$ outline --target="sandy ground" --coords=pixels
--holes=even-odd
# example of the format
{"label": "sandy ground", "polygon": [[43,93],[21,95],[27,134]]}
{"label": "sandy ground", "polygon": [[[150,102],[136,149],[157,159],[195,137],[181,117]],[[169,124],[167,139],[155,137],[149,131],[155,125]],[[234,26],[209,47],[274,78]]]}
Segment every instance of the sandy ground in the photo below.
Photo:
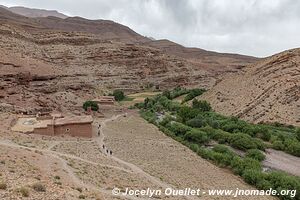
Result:
{"label": "sandy ground", "polygon": [[[34,199],[49,200],[64,199],[68,200],[79,199],[107,200],[122,199],[150,199],[142,196],[112,196],[112,188],[118,188],[123,192],[126,188],[133,189],[163,189],[167,188],[178,189],[190,188],[209,189],[254,189],[228,171],[217,167],[205,160],[204,160],[182,145],[167,137],[154,126],[149,124],[132,111],[129,111],[125,118],[124,113],[108,113],[106,118],[96,119],[95,126],[101,123],[100,136],[90,139],[75,138],[66,136],[60,137],[50,137],[17,133],[10,131],[10,125],[15,116],[7,114],[0,114],[1,123],[0,136],[0,183],[6,183],[6,189],[0,189],[0,199],[8,200],[13,199]],[[226,198],[221,196],[185,197],[168,197],[163,195],[154,197],[157,199],[170,199],[174,200],[191,199],[233,199],[230,197]],[[46,191],[36,191],[32,186],[37,183],[42,184]],[[269,197],[239,197],[235,199],[273,199]],[[22,190],[28,191],[28,197],[22,196]],[[107,154],[107,150],[113,150],[113,155]]]}
{"label": "sandy ground", "polygon": [[[244,183],[239,177],[235,176],[229,171],[219,168],[207,161],[201,158],[187,148],[164,135],[154,126],[146,122],[135,114],[126,117],[122,117],[107,123],[107,125],[104,129],[105,135],[105,143],[113,149],[115,156],[133,164],[139,167],[146,172],[158,178],[164,182],[177,188],[184,188],[188,187],[195,188],[200,188],[205,190],[210,189],[234,189],[238,188],[243,189],[253,189],[252,187]],[[239,197],[236,199],[268,199],[268,197]],[[200,199],[227,199],[224,197],[214,197],[204,196]]]}

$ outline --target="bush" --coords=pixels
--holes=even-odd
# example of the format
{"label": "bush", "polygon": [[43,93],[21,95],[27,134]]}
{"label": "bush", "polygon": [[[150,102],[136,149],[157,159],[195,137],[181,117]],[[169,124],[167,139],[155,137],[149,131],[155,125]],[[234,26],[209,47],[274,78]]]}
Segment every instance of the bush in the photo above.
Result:
{"label": "bush", "polygon": [[284,150],[285,147],[282,141],[278,140],[275,140],[272,145],[272,149],[273,148],[276,150]]}
{"label": "bush", "polygon": [[202,89],[196,88],[198,89],[193,89],[189,90],[188,94],[186,95],[183,101],[184,102],[186,102],[193,99],[194,98],[204,93],[205,91],[206,90]]}
{"label": "bush", "polygon": [[206,126],[206,124],[205,120],[196,118],[195,118],[188,120],[186,123],[187,125],[195,128],[199,128],[205,126]]}
{"label": "bush", "polygon": [[116,101],[122,101],[125,97],[124,92],[121,90],[114,90],[113,93],[113,95]]}
{"label": "bush", "polygon": [[230,141],[231,146],[241,150],[256,149],[263,149],[264,145],[258,140],[251,138],[249,135],[240,133],[236,133],[231,136]]}
{"label": "bush", "polygon": [[193,129],[189,131],[184,135],[184,139],[189,140],[187,141],[194,142],[200,144],[206,143],[210,140],[209,139],[206,133],[202,131],[195,129]]}
{"label": "bush", "polygon": [[242,176],[244,180],[248,183],[252,185],[255,185],[260,182],[263,181],[263,175],[261,171],[253,169],[247,169],[243,172]]}
{"label": "bush", "polygon": [[181,118],[184,123],[189,120],[194,118],[198,115],[198,111],[192,108],[186,106],[182,106],[184,107],[181,107],[177,113],[180,118]]}
{"label": "bush", "polygon": [[251,149],[246,152],[246,157],[248,157],[259,161],[263,161],[265,159],[265,155],[259,150],[255,149]]}
{"label": "bush", "polygon": [[16,190],[19,194],[20,192],[22,196],[25,197],[29,197],[29,190],[27,188],[23,187],[19,188]]}
{"label": "bush", "polygon": [[294,139],[288,139],[284,141],[285,149],[287,152],[293,155],[300,157],[300,142],[298,140]]}
{"label": "bush", "polygon": [[295,177],[287,175],[286,173],[273,171],[266,175],[266,180],[269,181],[272,186],[272,188],[277,190],[279,192],[282,190],[286,190],[291,189],[295,190],[298,192],[295,197],[283,196],[280,197],[283,199],[300,199],[300,193],[297,191],[300,191],[300,181],[298,177]]}
{"label": "bush", "polygon": [[217,141],[221,144],[228,143],[230,143],[230,140],[232,136],[232,134],[221,130],[216,130],[214,136],[213,134],[212,139],[216,140]]}
{"label": "bush", "polygon": [[165,126],[177,136],[179,135],[184,136],[187,132],[191,130],[192,128],[189,127],[181,123],[175,122],[171,122],[169,123]]}
{"label": "bush", "polygon": [[230,153],[231,155],[232,151],[226,146],[221,144],[217,144],[219,145],[216,145],[213,147],[213,151],[221,153]]}
{"label": "bush", "polygon": [[45,186],[41,183],[36,183],[32,185],[32,187],[35,191],[40,192],[46,192],[46,190]]}
{"label": "bush", "polygon": [[2,182],[0,182],[0,190],[6,190],[7,188],[7,184]]}
{"label": "bush", "polygon": [[203,112],[207,112],[212,110],[211,105],[206,101],[199,101],[196,99],[194,99],[192,103],[192,106],[193,108],[201,110]]}
{"label": "bush", "polygon": [[98,111],[99,109],[99,107],[97,103],[93,101],[86,101],[85,103],[84,101],[83,107],[85,111],[87,111],[88,107],[92,107],[90,108],[94,111]]}

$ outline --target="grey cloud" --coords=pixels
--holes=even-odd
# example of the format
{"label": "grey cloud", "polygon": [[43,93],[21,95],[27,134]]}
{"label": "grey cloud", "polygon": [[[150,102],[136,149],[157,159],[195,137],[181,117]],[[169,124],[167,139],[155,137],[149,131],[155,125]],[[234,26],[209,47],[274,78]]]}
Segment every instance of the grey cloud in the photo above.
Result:
{"label": "grey cloud", "polygon": [[72,16],[81,16],[92,19],[110,19],[128,26],[143,35],[149,36],[159,39],[166,38],[187,46],[192,46],[222,52],[231,52],[257,56],[266,56],[291,48],[300,47],[300,1],[286,0],[109,0],[87,0],[83,1],[75,0],[46,0],[42,1],[38,0],[0,0],[0,4],[9,5],[20,5],[37,8],[54,9],[63,12]]}

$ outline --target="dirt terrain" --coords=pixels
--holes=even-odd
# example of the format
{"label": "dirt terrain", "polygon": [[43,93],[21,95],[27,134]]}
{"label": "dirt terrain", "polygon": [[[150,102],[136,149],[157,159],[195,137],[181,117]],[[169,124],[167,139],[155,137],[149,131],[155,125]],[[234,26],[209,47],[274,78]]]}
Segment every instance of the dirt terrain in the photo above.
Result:
{"label": "dirt terrain", "polygon": [[[48,109],[67,110],[65,109],[75,110],[86,99],[109,93],[114,89],[121,89],[128,93],[147,90],[161,90],[181,85],[188,87],[198,87],[211,88],[224,74],[235,72],[247,65],[256,61],[257,59],[246,56],[223,54],[196,49],[195,51],[206,52],[205,54],[194,54],[190,57],[182,56],[170,51],[165,51],[163,45],[154,46],[148,42],[152,41],[136,33],[127,27],[108,20],[89,20],[77,17],[63,19],[54,17],[38,18],[29,18],[13,13],[6,9],[0,8],[0,89],[0,110],[16,110],[16,112],[30,112],[43,111]],[[178,53],[186,48],[179,45]],[[211,64],[216,60],[219,60],[215,64]]]}
{"label": "dirt terrain", "polygon": [[[15,133],[10,130],[10,124],[15,115],[1,114],[0,149],[0,174],[0,182],[6,184],[6,189],[0,189],[0,199],[13,199],[20,198],[27,192],[29,197],[27,199],[107,199],[148,199],[141,197],[117,197],[112,195],[111,191],[115,186],[123,192],[125,188],[140,189],[152,188],[157,189],[163,189],[169,187],[176,189],[191,187],[205,189],[251,189],[252,187],[246,184],[239,178],[228,171],[217,167],[207,161],[202,159],[187,148],[165,136],[154,127],[139,117],[137,113],[128,110],[126,118],[122,113],[109,112],[104,119],[95,119],[95,127],[101,123],[101,135],[92,139],[71,138],[67,136],[61,137],[50,137]],[[160,196],[159,199],[200,199],[196,197],[172,197]],[[239,197],[236,199],[273,199],[268,197]],[[220,199],[220,197],[204,196],[201,199]],[[106,154],[106,149],[113,151],[113,155]],[[222,197],[222,199],[231,199],[231,197]],[[105,149],[101,148],[104,144]]]}
{"label": "dirt terrain", "polygon": [[249,121],[257,123],[262,122],[277,122],[299,126],[300,122],[300,73],[299,69],[300,59],[300,49],[286,51],[268,58],[260,62],[256,65],[252,65],[245,68],[237,74],[229,76],[216,85],[201,98],[208,100],[216,111],[224,114],[237,116]]}

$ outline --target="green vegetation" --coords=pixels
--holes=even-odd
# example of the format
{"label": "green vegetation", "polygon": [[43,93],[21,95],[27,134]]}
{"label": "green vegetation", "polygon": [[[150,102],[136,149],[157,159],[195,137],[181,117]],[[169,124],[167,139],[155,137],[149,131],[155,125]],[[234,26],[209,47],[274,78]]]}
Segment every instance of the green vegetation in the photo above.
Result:
{"label": "green vegetation", "polygon": [[123,91],[121,90],[114,90],[112,96],[114,96],[115,100],[117,101],[121,101],[125,99],[125,95]]}
{"label": "green vegetation", "polygon": [[259,161],[263,161],[265,159],[265,155],[260,151],[256,149],[251,149],[246,152],[246,157],[248,157]]}
{"label": "green vegetation", "polygon": [[[278,124],[252,124],[239,119],[235,117],[227,117],[214,112],[208,102],[194,99],[191,107],[179,103],[171,100],[181,95],[187,94],[185,101],[192,99],[198,94],[200,90],[190,90],[179,88],[170,91],[166,91],[152,98],[148,98],[142,103],[135,105],[140,109],[141,116],[151,123],[155,124],[162,132],[185,145],[202,157],[211,161],[222,167],[230,168],[236,174],[241,176],[246,182],[255,186],[259,189],[266,190],[272,188],[278,191],[285,189],[296,189],[300,192],[300,181],[298,177],[291,176],[282,172],[262,172],[261,161],[265,160],[265,155],[261,152],[268,148],[272,148],[284,151],[296,156],[300,156],[300,144],[299,139],[300,135],[299,130],[292,126],[285,126]],[[246,152],[244,158],[238,155],[227,146]],[[211,140],[220,143],[211,149],[205,147]],[[287,196],[280,196],[281,199],[300,199],[299,194],[294,198]]]}
{"label": "green vegetation", "polygon": [[192,107],[196,109],[201,110],[203,112],[213,111],[212,110],[211,105],[206,101],[199,101],[196,99],[194,99],[192,103]]}
{"label": "green vegetation", "polygon": [[84,101],[83,108],[86,112],[87,111],[88,107],[92,107],[90,108],[94,111],[98,111],[99,109],[99,107],[97,103],[93,101],[86,101],[85,103]]}
{"label": "green vegetation", "polygon": [[195,88],[197,89],[193,89],[189,90],[183,101],[183,103],[189,101],[202,94],[207,90],[201,89]]}

